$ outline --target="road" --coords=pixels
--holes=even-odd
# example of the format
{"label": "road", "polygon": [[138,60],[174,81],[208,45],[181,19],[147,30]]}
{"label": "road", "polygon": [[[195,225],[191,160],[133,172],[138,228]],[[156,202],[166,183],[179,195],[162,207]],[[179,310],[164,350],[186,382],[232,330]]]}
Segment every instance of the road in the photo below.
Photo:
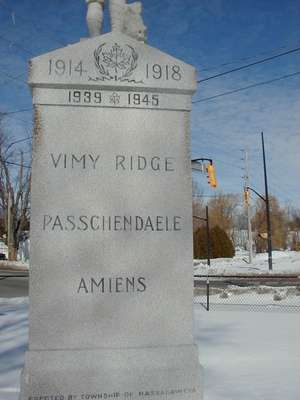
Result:
{"label": "road", "polygon": [[[0,298],[4,298],[23,297],[28,296],[28,288],[29,284],[28,273],[24,272],[7,272],[7,270],[0,270]],[[3,278],[7,275],[11,276],[8,278]]]}
{"label": "road", "polygon": [[[28,287],[29,285],[28,272],[9,272],[0,269],[0,298],[4,298],[23,297],[28,296]],[[211,287],[220,288],[225,288],[229,285],[236,285],[241,287],[250,286],[257,286],[262,285],[279,287],[294,286],[300,287],[300,279],[289,279],[285,278],[275,279],[270,279],[252,278],[254,277],[245,279],[235,278],[210,279],[210,283]],[[206,279],[202,278],[201,280],[195,280],[194,285],[196,287],[206,287]],[[8,278],[3,278],[7,275],[11,276]]]}
{"label": "road", "polygon": [[[240,277],[227,277],[226,276],[217,278],[212,276],[209,280],[211,287],[224,288],[228,286],[233,285],[243,287],[264,285],[267,286],[278,287],[295,286],[300,287],[300,278],[295,276],[295,277],[272,277],[257,276],[255,277],[251,276],[242,278]],[[194,284],[195,287],[202,287],[206,286],[207,277],[203,277],[200,279],[195,279]]]}

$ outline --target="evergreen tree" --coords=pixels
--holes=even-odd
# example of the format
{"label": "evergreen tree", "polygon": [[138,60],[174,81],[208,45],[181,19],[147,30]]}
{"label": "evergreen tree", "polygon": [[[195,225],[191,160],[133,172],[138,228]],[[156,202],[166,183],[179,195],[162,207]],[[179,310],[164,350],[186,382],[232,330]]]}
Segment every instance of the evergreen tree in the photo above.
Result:
{"label": "evergreen tree", "polygon": [[233,244],[226,232],[217,225],[211,229],[211,257],[214,258],[232,258],[235,254],[235,252]]}
{"label": "evergreen tree", "polygon": [[[210,258],[231,258],[235,255],[234,247],[232,242],[228,236],[225,231],[218,226],[214,226],[210,231]],[[200,227],[194,234],[194,258],[201,259],[207,258],[207,236],[205,227]]]}
{"label": "evergreen tree", "polygon": [[207,241],[206,228],[204,227],[199,227],[194,233],[194,258],[197,259],[203,259],[207,258],[207,247],[206,245]]}

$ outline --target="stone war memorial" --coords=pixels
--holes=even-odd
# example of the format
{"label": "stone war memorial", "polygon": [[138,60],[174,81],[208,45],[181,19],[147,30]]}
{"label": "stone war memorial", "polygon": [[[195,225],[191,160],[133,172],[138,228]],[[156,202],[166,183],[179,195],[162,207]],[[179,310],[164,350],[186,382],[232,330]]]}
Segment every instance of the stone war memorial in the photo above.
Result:
{"label": "stone war memorial", "polygon": [[196,400],[202,399],[202,378],[197,349],[193,336],[192,191],[189,124],[192,96],[196,89],[196,72],[193,67],[145,44],[146,30],[142,20],[140,3],[126,4],[125,0],[111,0],[109,4],[112,32],[101,35],[104,0],[87,0],[87,19],[91,38],[35,58],[30,61],[29,81],[32,91],[34,110],[34,136],[32,190],[29,343],[21,378],[21,400],[84,400],[88,399],[149,400]]}

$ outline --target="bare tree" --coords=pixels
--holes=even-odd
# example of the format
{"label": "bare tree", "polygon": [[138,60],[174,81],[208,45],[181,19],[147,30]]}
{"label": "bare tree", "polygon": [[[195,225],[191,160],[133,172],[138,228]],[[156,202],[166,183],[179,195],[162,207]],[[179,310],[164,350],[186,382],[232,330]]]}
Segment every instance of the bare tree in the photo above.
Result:
{"label": "bare tree", "polygon": [[287,242],[289,248],[294,251],[300,251],[300,209],[295,208],[291,208],[290,206],[287,207],[288,223],[288,231],[289,229]]}
{"label": "bare tree", "polygon": [[291,216],[289,222],[289,224],[290,230],[295,231],[300,231],[300,209],[292,209]]}
{"label": "bare tree", "polygon": [[195,232],[199,227],[203,225],[203,221],[200,220],[196,218],[195,217],[205,218],[205,207],[203,195],[196,182],[194,180],[193,182],[193,231]]}
{"label": "bare tree", "polygon": [[234,233],[234,229],[237,210],[240,200],[240,196],[235,194],[226,194],[220,193],[210,200],[208,204],[210,212],[210,222],[211,226],[218,226],[226,232],[231,238],[233,241]]}
{"label": "bare tree", "polygon": [[5,222],[4,227],[8,249],[9,260],[16,260],[19,245],[22,233],[26,227],[28,228],[29,215],[30,193],[31,171],[30,161],[25,161],[24,150],[15,149],[15,145],[21,140],[14,140],[8,141],[3,129],[3,125],[0,125],[0,210]]}
{"label": "bare tree", "polygon": [[[280,207],[278,200],[274,196],[270,196],[270,203],[272,234],[272,240],[273,248],[278,250],[287,248],[288,226],[288,217],[287,213],[285,209]],[[258,199],[256,203],[256,211],[252,221],[254,229],[256,232],[255,239],[255,243],[257,252],[263,252],[267,251],[267,236],[266,213],[266,208],[264,200]]]}

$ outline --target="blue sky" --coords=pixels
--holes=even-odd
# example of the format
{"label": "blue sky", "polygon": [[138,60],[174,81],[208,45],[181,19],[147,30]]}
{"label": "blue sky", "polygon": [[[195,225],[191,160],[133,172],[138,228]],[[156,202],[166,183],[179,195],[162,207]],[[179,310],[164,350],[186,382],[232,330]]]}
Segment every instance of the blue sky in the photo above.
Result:
{"label": "blue sky", "polygon": [[[263,193],[263,179],[260,134],[264,130],[269,174],[270,192],[279,198],[282,204],[288,203],[293,206],[300,207],[300,75],[216,99],[194,104],[192,115],[192,157],[208,157],[213,159],[216,165],[220,191],[242,193],[243,163],[241,149],[249,148],[251,185]],[[300,47],[300,5],[298,0],[143,0],[143,16],[148,29],[148,43],[195,66],[199,72],[200,79],[295,48]],[[26,85],[28,60],[32,57],[80,40],[88,35],[85,21],[86,9],[85,0],[0,0],[0,91],[1,97],[0,112],[31,108],[31,95]],[[300,51],[247,69],[201,83],[193,100],[202,99],[256,83],[273,79],[300,71]],[[10,136],[15,139],[26,137],[31,132],[31,112],[11,114],[4,122]],[[207,185],[205,176],[197,174],[196,178],[200,188],[206,196],[216,193]],[[109,31],[108,14],[106,9],[104,31]]]}

